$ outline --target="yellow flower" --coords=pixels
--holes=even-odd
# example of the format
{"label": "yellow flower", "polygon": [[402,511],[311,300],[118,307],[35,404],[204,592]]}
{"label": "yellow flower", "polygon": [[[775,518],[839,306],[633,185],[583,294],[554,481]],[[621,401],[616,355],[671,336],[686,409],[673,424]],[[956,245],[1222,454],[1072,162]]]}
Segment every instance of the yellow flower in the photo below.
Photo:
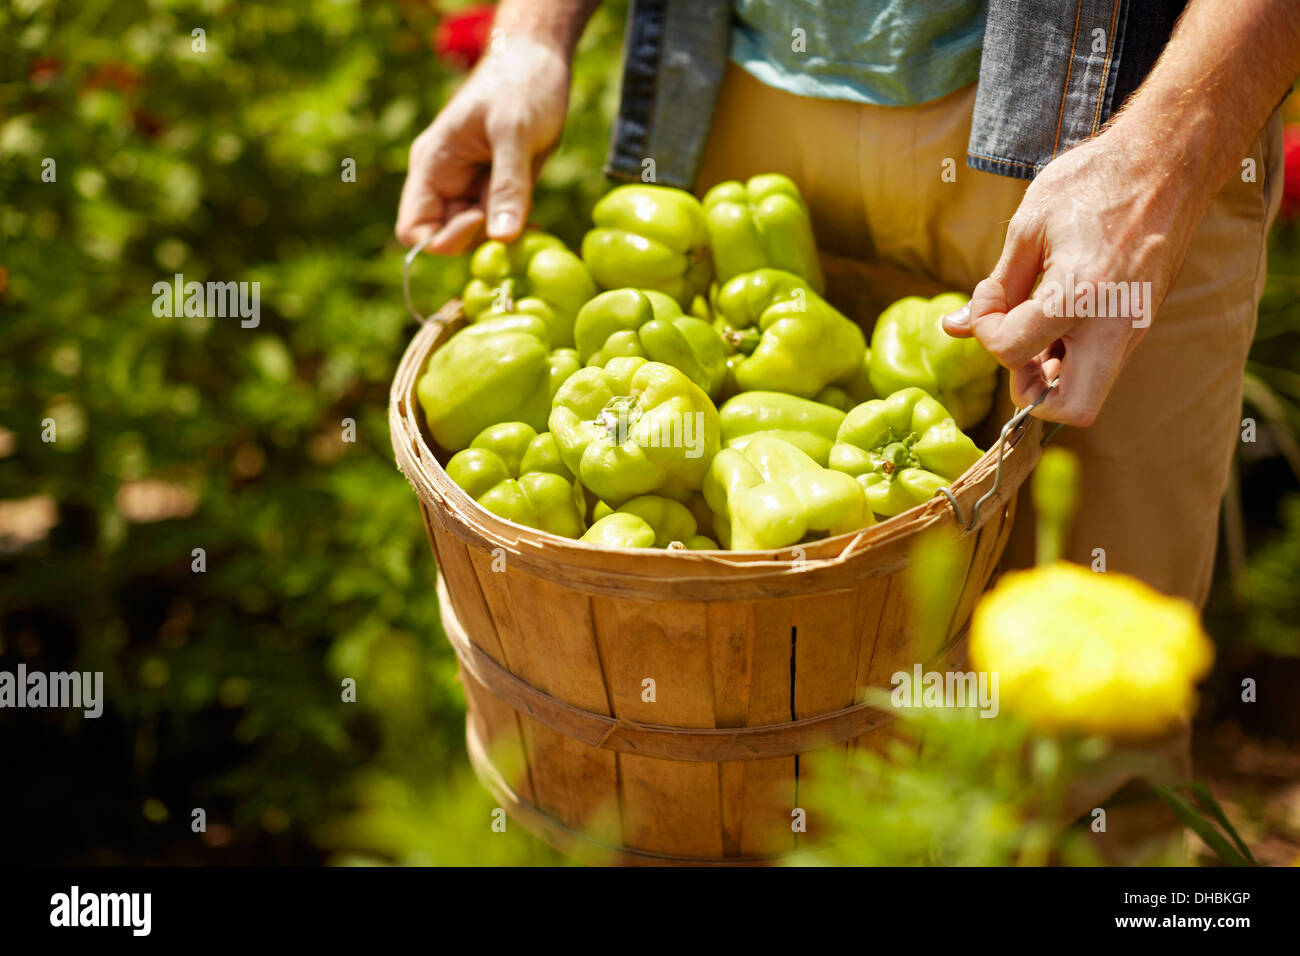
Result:
{"label": "yellow flower", "polygon": [[1040,568],[1010,573],[983,599],[973,614],[970,653],[974,667],[997,674],[1000,703],[1041,731],[1098,734],[1113,737],[1158,736],[1190,717],[1195,707],[1195,683],[1209,671],[1214,653],[1195,608],[1185,601],[1163,595],[1138,580],[1116,573],[1098,573],[1059,561]]}

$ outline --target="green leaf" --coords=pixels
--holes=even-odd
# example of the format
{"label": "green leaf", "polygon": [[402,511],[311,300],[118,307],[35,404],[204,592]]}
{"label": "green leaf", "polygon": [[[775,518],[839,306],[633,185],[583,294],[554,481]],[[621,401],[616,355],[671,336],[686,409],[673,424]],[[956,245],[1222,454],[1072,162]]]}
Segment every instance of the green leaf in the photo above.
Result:
{"label": "green leaf", "polygon": [[1225,864],[1233,866],[1248,866],[1252,864],[1228,842],[1213,826],[1210,822],[1185,801],[1175,793],[1173,789],[1165,786],[1153,785],[1154,790],[1159,798],[1191,829],[1212,849]]}
{"label": "green leaf", "polygon": [[1206,784],[1200,781],[1191,783],[1190,788],[1194,798],[1202,810],[1211,814],[1219,824],[1232,838],[1244,857],[1253,865],[1258,865],[1258,861],[1253,856],[1249,848],[1232,825],[1224,810],[1215,798]]}

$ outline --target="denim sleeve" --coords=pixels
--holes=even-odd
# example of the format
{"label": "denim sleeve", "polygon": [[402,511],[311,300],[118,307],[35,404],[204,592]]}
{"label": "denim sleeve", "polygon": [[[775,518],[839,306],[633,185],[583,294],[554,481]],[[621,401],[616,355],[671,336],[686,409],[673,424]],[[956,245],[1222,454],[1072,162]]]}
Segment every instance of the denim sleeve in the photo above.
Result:
{"label": "denim sleeve", "polygon": [[990,0],[967,162],[971,167],[1018,178],[1032,178],[1056,155],[1096,133],[1110,115],[1119,59],[1123,51],[1128,0],[1079,0],[1071,5],[1055,0]]}

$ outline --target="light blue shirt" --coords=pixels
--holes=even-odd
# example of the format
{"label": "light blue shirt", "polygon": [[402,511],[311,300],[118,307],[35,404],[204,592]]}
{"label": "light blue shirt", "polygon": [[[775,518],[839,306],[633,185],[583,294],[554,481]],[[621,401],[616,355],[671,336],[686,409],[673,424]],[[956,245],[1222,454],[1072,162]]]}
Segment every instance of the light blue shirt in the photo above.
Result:
{"label": "light blue shirt", "polygon": [[909,106],[937,99],[978,80],[987,0],[732,0],[735,19],[731,32],[730,58],[761,83],[798,95],[887,106]]}

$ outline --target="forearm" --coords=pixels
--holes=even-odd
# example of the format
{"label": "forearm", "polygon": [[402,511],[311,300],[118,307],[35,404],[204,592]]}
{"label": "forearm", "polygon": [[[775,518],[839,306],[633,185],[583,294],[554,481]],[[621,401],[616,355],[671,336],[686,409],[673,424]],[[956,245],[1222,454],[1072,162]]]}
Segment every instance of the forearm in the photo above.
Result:
{"label": "forearm", "polygon": [[1125,143],[1135,162],[1162,180],[1179,180],[1189,195],[1206,204],[1234,173],[1238,173],[1256,135],[1300,71],[1300,20],[1293,0],[1191,0],[1164,52],[1145,82],[1110,124],[1106,134]]}
{"label": "forearm", "polygon": [[501,35],[507,37],[522,35],[555,47],[568,59],[572,56],[582,32],[600,0],[500,0],[493,23],[494,33],[499,30]]}

